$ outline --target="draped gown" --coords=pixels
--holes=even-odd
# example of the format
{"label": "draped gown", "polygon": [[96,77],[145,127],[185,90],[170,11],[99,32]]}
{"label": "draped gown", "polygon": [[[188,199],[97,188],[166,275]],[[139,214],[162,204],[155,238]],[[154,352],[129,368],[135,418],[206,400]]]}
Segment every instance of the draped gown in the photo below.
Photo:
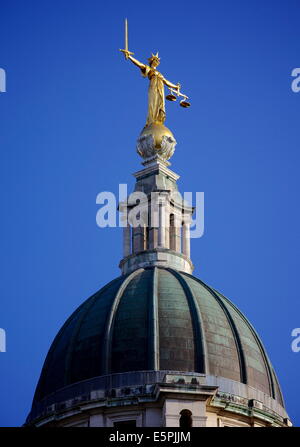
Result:
{"label": "draped gown", "polygon": [[166,116],[165,107],[164,82],[164,78],[162,74],[156,70],[147,65],[141,69],[143,77],[148,77],[149,81],[148,98],[148,114],[146,123],[147,127],[153,123],[159,123],[163,124],[165,120]]}

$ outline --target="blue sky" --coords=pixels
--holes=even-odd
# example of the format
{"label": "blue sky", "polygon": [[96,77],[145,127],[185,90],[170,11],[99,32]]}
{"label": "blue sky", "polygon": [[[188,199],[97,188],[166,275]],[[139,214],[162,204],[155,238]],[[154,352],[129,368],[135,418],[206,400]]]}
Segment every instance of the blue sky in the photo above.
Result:
{"label": "blue sky", "polygon": [[280,380],[288,411],[295,425],[300,425],[299,394],[300,355],[291,351],[291,330],[300,326],[298,278],[299,272],[300,225],[299,196],[299,121],[300,95],[291,90],[291,69],[300,66],[299,2],[291,0],[231,1],[165,1],[161,3],[129,1],[7,1],[1,3],[0,30],[0,65],[7,73],[7,92],[0,95],[1,264],[1,283],[0,326],[7,332],[7,353],[0,353],[0,426],[22,425],[27,415],[45,355],[56,332],[75,308],[99,288],[118,275],[122,245],[120,229],[101,229],[96,226],[96,194],[105,190],[117,193],[119,183],[127,183],[132,189],[135,181],[131,174],[141,168],[139,157],[135,152],[135,141],[145,122],[147,98],[147,82],[134,66],[124,60],[118,49],[123,47],[123,19],[129,17],[129,48],[144,62],[153,51],[161,53],[161,72],[191,97],[192,107],[186,110],[168,102],[166,125],[173,131],[178,143],[171,167],[180,175],[179,186],[182,191],[205,191],[205,232],[203,238],[192,240],[192,258],[196,267],[194,274],[224,293],[245,313],[260,334]]}

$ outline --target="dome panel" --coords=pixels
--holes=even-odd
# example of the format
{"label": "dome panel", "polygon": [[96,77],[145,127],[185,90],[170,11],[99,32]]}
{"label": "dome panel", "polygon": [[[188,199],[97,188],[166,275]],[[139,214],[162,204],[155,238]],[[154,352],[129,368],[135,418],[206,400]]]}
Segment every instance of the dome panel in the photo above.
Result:
{"label": "dome panel", "polygon": [[157,289],[158,301],[159,331],[160,369],[184,371],[195,371],[195,350],[194,335],[190,309],[186,296],[178,280],[167,270],[161,269],[157,269],[158,275]]}
{"label": "dome panel", "polygon": [[92,296],[76,310],[69,318],[58,333],[53,342],[47,355],[35,393],[34,400],[40,401],[45,396],[51,393],[54,389],[58,389],[64,387],[66,383],[65,380],[65,362],[70,340],[77,323],[85,312],[86,307],[93,298]]}
{"label": "dome panel", "polygon": [[67,384],[77,382],[93,376],[101,375],[105,368],[103,360],[103,342],[106,323],[113,301],[114,297],[124,280],[118,278],[100,290],[96,295],[93,301],[87,309],[84,315],[77,325],[70,343],[66,359],[66,368],[67,372],[66,381]]}
{"label": "dome panel", "polygon": [[153,270],[145,270],[132,279],[124,291],[116,312],[113,331],[112,348],[111,357],[112,355],[112,364],[111,369],[112,373],[131,371],[147,370],[149,368],[148,361],[148,305],[152,299],[153,277]]}
{"label": "dome panel", "polygon": [[257,389],[259,389],[267,394],[274,394],[272,378],[270,376],[270,372],[268,362],[257,336],[253,331],[248,322],[241,313],[236,310],[227,299],[220,294],[216,292],[217,294],[226,306],[238,330],[246,363],[247,379],[247,383]]}
{"label": "dome panel", "polygon": [[54,391],[68,385],[88,378],[102,374],[102,347],[103,341],[102,337],[109,309],[116,292],[124,280],[124,277],[119,277],[109,283],[88,299],[72,314],[63,326],[55,338],[51,346],[45,361],[38,384],[34,398],[34,400],[40,401],[44,396],[51,394]]}
{"label": "dome panel", "polygon": [[208,290],[193,278],[185,274],[184,277],[196,299],[199,307],[202,319],[205,336],[207,352],[207,369],[210,374],[219,376],[225,373],[227,378],[238,381],[240,380],[240,373],[239,358],[235,339],[230,325],[224,312],[209,290]]}

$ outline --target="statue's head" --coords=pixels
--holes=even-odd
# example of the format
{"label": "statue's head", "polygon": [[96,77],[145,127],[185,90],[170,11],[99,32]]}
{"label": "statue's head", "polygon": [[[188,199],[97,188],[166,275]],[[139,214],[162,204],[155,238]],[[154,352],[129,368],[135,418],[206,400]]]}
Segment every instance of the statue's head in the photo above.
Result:
{"label": "statue's head", "polygon": [[153,52],[151,56],[148,60],[151,67],[155,68],[159,65],[160,61],[160,59],[158,55],[158,51],[154,56]]}

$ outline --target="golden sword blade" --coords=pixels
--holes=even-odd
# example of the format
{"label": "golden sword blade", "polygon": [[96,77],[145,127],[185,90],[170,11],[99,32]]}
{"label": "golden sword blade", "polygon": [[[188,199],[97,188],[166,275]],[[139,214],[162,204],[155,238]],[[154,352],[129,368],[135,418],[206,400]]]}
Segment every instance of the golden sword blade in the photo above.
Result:
{"label": "golden sword blade", "polygon": [[128,21],[126,17],[125,22],[125,49],[120,49],[120,51],[124,53],[127,60],[129,55],[134,55],[134,53],[129,51],[128,48]]}
{"label": "golden sword blade", "polygon": [[128,51],[128,21],[126,17],[125,22],[125,50]]}

